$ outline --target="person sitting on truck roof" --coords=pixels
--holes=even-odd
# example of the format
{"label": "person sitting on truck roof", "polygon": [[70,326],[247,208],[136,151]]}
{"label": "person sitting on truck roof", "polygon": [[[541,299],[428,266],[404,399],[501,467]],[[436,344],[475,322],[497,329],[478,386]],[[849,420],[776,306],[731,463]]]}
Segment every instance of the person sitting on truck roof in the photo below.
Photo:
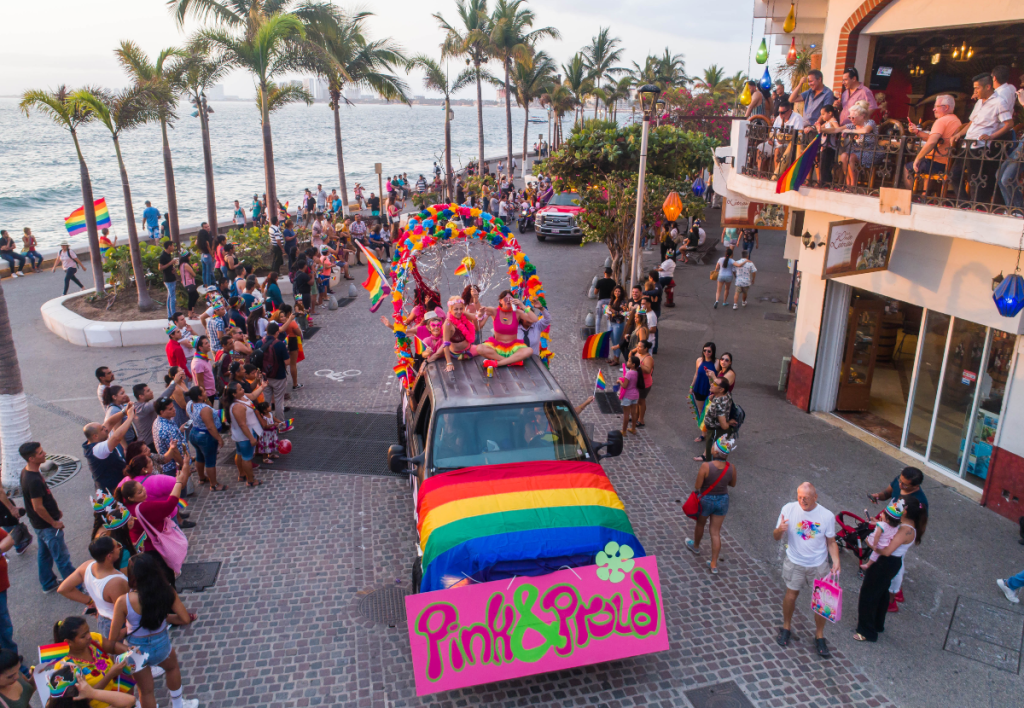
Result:
{"label": "person sitting on truck roof", "polygon": [[[477,348],[473,343],[476,338],[478,318],[476,321],[465,314],[465,302],[460,296],[451,296],[448,301],[448,312],[443,328],[444,341],[450,342],[449,351],[457,357],[464,355],[468,357],[476,356]],[[454,365],[449,361],[445,370],[454,371]]]}
{"label": "person sitting on truck roof", "polygon": [[474,355],[479,354],[485,358],[484,366],[506,366],[520,363],[533,355],[534,349],[518,338],[519,326],[528,330],[539,318],[507,289],[499,294],[497,308],[486,307],[480,308],[481,316],[493,317],[494,335],[475,348]]}

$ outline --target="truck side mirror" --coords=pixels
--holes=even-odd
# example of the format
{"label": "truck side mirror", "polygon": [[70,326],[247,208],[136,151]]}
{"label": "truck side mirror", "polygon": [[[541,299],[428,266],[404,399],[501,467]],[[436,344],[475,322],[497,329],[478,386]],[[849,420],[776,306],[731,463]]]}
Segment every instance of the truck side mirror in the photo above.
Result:
{"label": "truck side mirror", "polygon": [[[621,454],[623,447],[623,436],[619,430],[609,431],[606,443],[596,446],[595,451],[598,460],[609,457],[616,457]],[[599,453],[602,449],[606,452],[603,454]]]}
{"label": "truck side mirror", "polygon": [[387,455],[387,462],[389,470],[394,474],[399,475],[407,472],[407,466],[408,459],[405,455],[405,448],[401,445],[396,444],[389,447]]}

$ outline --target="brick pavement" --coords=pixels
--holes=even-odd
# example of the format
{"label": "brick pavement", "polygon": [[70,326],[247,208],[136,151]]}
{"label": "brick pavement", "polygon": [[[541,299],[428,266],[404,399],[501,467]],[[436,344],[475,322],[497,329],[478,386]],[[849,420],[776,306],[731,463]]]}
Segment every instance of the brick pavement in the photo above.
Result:
{"label": "brick pavement", "polygon": [[[623,455],[604,464],[647,551],[659,557],[671,649],[667,652],[455,691],[421,699],[415,695],[406,628],[375,625],[356,613],[357,602],[366,591],[393,584],[408,586],[415,541],[411,495],[407,482],[386,478],[280,471],[261,472],[268,485],[256,490],[237,489],[227,494],[201,493],[193,507],[198,526],[190,532],[190,561],[219,560],[225,562],[215,588],[186,597],[186,604],[200,615],[198,623],[174,636],[188,692],[206,706],[270,705],[275,706],[651,705],[688,706],[684,690],[733,679],[758,706],[873,706],[892,705],[849,659],[835,649],[832,661],[822,662],[812,655],[811,622],[799,614],[794,619],[795,645],[784,651],[773,642],[782,596],[778,583],[725,531],[720,575],[713,579],[704,569],[704,559],[684,552],[683,540],[693,529],[676,502],[689,488],[689,477],[682,481],[670,452],[643,433],[629,438]],[[365,296],[348,307],[319,315],[320,332],[308,344],[299,377],[307,386],[293,397],[294,406],[385,413],[397,407],[398,393],[391,372],[390,335],[367,310]],[[605,257],[601,247],[533,243],[524,245],[539,269],[553,312],[554,373],[575,403],[587,397],[597,365],[579,360],[578,326],[593,303],[580,296]],[[600,440],[619,421],[590,407],[583,416]],[[313,373],[326,370],[362,372],[339,383]]]}

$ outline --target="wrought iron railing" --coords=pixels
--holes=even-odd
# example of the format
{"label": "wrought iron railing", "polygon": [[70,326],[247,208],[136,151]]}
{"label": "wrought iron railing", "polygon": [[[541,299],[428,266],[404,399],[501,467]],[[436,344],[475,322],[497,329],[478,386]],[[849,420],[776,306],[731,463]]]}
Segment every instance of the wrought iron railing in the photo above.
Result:
{"label": "wrought iron railing", "polygon": [[[877,197],[882,186],[911,189],[913,203],[968,210],[1024,218],[1024,140],[960,140],[952,146],[940,145],[942,152],[938,157],[933,153],[914,172],[913,165],[926,139],[901,134],[902,129],[895,124],[886,122],[879,133],[867,135],[835,134],[821,148],[813,169],[804,184],[809,187]],[[809,143],[821,137],[816,133],[773,128],[760,120],[747,125],[747,147],[742,174],[761,179],[777,180]]]}

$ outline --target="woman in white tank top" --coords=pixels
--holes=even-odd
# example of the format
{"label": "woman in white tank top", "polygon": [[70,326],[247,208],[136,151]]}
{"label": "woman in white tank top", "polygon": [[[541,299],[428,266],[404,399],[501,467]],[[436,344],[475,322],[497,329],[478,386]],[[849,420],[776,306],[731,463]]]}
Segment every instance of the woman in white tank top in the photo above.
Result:
{"label": "woman in white tank top", "polygon": [[247,395],[238,382],[232,382],[226,387],[222,399],[222,405],[228,412],[232,439],[236,445],[235,461],[240,481],[244,480],[249,487],[257,487],[263,483],[254,479],[252,462],[259,437],[264,433],[251,399],[257,399],[267,385],[265,379],[262,384]]}
{"label": "woman in white tank top", "polygon": [[[127,577],[116,569],[115,565],[121,556],[121,545],[109,536],[100,536],[89,545],[89,552],[93,559],[81,565],[61,583],[58,589],[59,593],[72,600],[86,605],[93,604],[97,611],[97,632],[105,637],[109,635],[116,598],[128,591]],[[79,586],[85,587],[85,594],[77,590]]]}

